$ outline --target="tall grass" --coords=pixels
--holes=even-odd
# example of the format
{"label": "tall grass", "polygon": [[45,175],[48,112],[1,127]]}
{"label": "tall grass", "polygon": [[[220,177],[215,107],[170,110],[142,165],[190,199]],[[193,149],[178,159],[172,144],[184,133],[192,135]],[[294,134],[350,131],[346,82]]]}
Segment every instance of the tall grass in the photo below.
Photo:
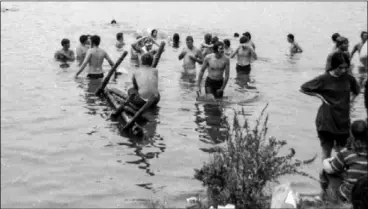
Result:
{"label": "tall grass", "polygon": [[278,182],[279,177],[289,174],[296,174],[313,178],[306,173],[299,170],[302,165],[313,162],[315,158],[303,162],[295,159],[295,150],[290,148],[290,153],[284,156],[280,156],[279,151],[287,144],[285,140],[278,140],[274,137],[267,137],[268,128],[267,128],[269,116],[265,114],[268,105],[265,106],[256,122],[255,127],[251,128],[247,120],[241,126],[240,121],[240,115],[236,113],[232,122],[232,127],[227,123],[228,133],[226,137],[226,144],[225,148],[217,147],[211,157],[210,161],[204,164],[201,169],[195,169],[195,178],[203,183],[207,187],[208,203],[216,207],[219,205],[234,204],[237,209],[244,208],[269,208],[270,202],[270,198],[265,192],[265,188],[268,183],[274,182]]}

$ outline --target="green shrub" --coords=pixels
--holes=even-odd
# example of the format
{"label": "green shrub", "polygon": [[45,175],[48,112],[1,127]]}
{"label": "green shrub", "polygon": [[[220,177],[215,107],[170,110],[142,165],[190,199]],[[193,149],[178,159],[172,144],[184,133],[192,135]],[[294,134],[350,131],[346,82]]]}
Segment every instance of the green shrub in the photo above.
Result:
{"label": "green shrub", "polygon": [[203,183],[207,188],[207,193],[210,204],[216,207],[218,205],[234,204],[238,208],[269,208],[270,197],[265,194],[264,190],[267,184],[273,182],[278,182],[278,177],[288,174],[297,174],[313,178],[309,175],[299,170],[302,165],[313,162],[316,156],[309,160],[303,162],[294,159],[295,152],[293,148],[287,156],[279,156],[279,152],[286,144],[286,140],[278,140],[274,137],[267,137],[267,129],[268,115],[264,115],[268,105],[265,106],[256,122],[255,128],[251,129],[246,119],[242,127],[239,121],[239,116],[236,112],[232,124],[232,128],[227,124],[228,133],[225,148],[217,147],[211,158],[209,163],[205,163],[201,169],[195,169],[195,178]]}

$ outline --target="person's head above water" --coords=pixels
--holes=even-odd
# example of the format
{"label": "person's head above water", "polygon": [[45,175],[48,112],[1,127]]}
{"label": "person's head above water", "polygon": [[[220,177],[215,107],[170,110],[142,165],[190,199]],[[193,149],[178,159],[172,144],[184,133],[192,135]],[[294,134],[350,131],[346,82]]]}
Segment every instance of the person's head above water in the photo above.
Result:
{"label": "person's head above water", "polygon": [[111,24],[117,24],[116,20],[114,18],[111,22]]}
{"label": "person's head above water", "polygon": [[245,32],[243,35],[247,37],[248,37],[249,40],[251,40],[251,34],[249,32]]}
{"label": "person's head above water", "polygon": [[175,33],[173,36],[173,45],[174,47],[178,47],[179,45],[180,37],[178,33]]}
{"label": "person's head above water", "polygon": [[220,41],[218,41],[214,44],[213,49],[214,53],[217,55],[223,54],[224,50],[224,43]]}
{"label": "person's head above water", "polygon": [[368,35],[367,31],[362,31],[360,36],[361,36],[362,41],[366,41],[368,39]]}
{"label": "person's head above water", "polygon": [[118,42],[119,41],[123,39],[123,34],[124,33],[120,32],[116,34],[116,38]]}
{"label": "person's head above water", "polygon": [[158,33],[159,32],[155,29],[154,28],[151,32],[151,37],[156,38]]}
{"label": "person's head above water", "polygon": [[99,46],[101,40],[99,36],[97,35],[93,35],[91,38],[91,45],[94,46]]}
{"label": "person's head above water", "polygon": [[341,36],[340,35],[339,33],[334,33],[331,37],[332,41],[336,43],[337,38]]}
{"label": "person's head above water", "polygon": [[331,65],[330,69],[327,70],[328,72],[333,71],[335,75],[339,76],[347,72],[347,70],[350,66],[350,61],[349,57],[346,53],[342,52],[336,52],[332,55],[331,60]]}
{"label": "person's head above water", "polygon": [[288,34],[287,37],[289,43],[290,43],[294,42],[295,38],[293,34]]}
{"label": "person's head above water", "polygon": [[239,37],[239,34],[238,33],[234,33],[234,37],[237,38]]}
{"label": "person's head above water", "polygon": [[211,40],[211,44],[214,44],[218,42],[219,40],[220,39],[216,36],[213,36]]}
{"label": "person's head above water", "polygon": [[209,33],[207,33],[204,35],[204,39],[206,44],[210,44],[212,37],[213,36]]}
{"label": "person's head above water", "polygon": [[239,41],[241,43],[239,44],[244,44],[248,42],[249,40],[250,39],[246,36],[242,36]]}
{"label": "person's head above water", "polygon": [[86,45],[88,40],[88,36],[86,35],[81,35],[79,39],[79,40],[82,45]]}
{"label": "person's head above water", "polygon": [[349,42],[347,38],[342,36],[339,36],[336,40],[336,47],[340,48],[339,49],[343,51],[347,51],[349,46]]}
{"label": "person's head above water", "polygon": [[191,49],[193,48],[193,41],[194,43],[193,37],[189,35],[189,36],[186,37],[186,43],[188,48]]}
{"label": "person's head above water", "polygon": [[229,39],[225,39],[223,40],[225,48],[229,48],[231,44]]}
{"label": "person's head above water", "polygon": [[70,45],[70,40],[65,38],[63,40],[62,38],[61,45],[64,49],[69,49]]}
{"label": "person's head above water", "polygon": [[150,53],[146,53],[142,55],[141,59],[142,65],[151,66],[153,62],[153,55]]}

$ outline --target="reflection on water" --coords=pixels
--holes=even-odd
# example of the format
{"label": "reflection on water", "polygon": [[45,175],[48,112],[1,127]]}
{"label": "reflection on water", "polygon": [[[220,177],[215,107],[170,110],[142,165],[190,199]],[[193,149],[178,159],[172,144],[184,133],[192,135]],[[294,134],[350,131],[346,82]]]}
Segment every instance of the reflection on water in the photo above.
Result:
{"label": "reflection on water", "polygon": [[[209,144],[215,144],[213,145],[219,144],[225,141],[228,132],[226,128],[227,127],[227,121],[225,115],[223,114],[223,110],[220,104],[202,104],[204,105],[195,104],[196,111],[195,112],[195,122],[198,127],[197,132],[199,132],[199,139],[203,142]],[[201,106],[203,109],[201,110]]]}
{"label": "reflection on water", "polygon": [[179,84],[180,82],[180,88],[184,91],[189,93],[194,92],[195,92],[196,82],[196,74],[189,74],[183,71],[181,74]]}

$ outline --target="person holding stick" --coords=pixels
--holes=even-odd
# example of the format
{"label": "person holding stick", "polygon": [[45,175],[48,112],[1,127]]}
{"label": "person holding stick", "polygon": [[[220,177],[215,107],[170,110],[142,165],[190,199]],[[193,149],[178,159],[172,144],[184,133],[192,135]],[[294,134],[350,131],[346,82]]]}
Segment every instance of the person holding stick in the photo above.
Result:
{"label": "person holding stick", "polygon": [[88,49],[86,57],[83,62],[78,72],[76,73],[75,78],[77,78],[80,73],[84,70],[87,65],[88,64],[89,64],[89,68],[87,76],[88,78],[93,79],[103,78],[104,74],[103,73],[102,65],[104,60],[106,59],[109,63],[112,68],[114,66],[114,62],[112,61],[110,57],[105,50],[99,48],[100,41],[100,37],[97,35],[95,35],[91,37],[91,47],[92,48]]}
{"label": "person holding stick", "polygon": [[347,72],[350,65],[350,60],[348,55],[343,52],[335,52],[331,58],[331,66],[327,72],[303,84],[300,91],[308,95],[319,97],[323,102],[318,111],[316,119],[316,126],[322,149],[322,160],[331,157],[331,152],[335,142],[338,151],[347,144],[347,141],[349,137],[350,117],[350,108],[351,104],[360,91],[360,88],[355,78]]}

